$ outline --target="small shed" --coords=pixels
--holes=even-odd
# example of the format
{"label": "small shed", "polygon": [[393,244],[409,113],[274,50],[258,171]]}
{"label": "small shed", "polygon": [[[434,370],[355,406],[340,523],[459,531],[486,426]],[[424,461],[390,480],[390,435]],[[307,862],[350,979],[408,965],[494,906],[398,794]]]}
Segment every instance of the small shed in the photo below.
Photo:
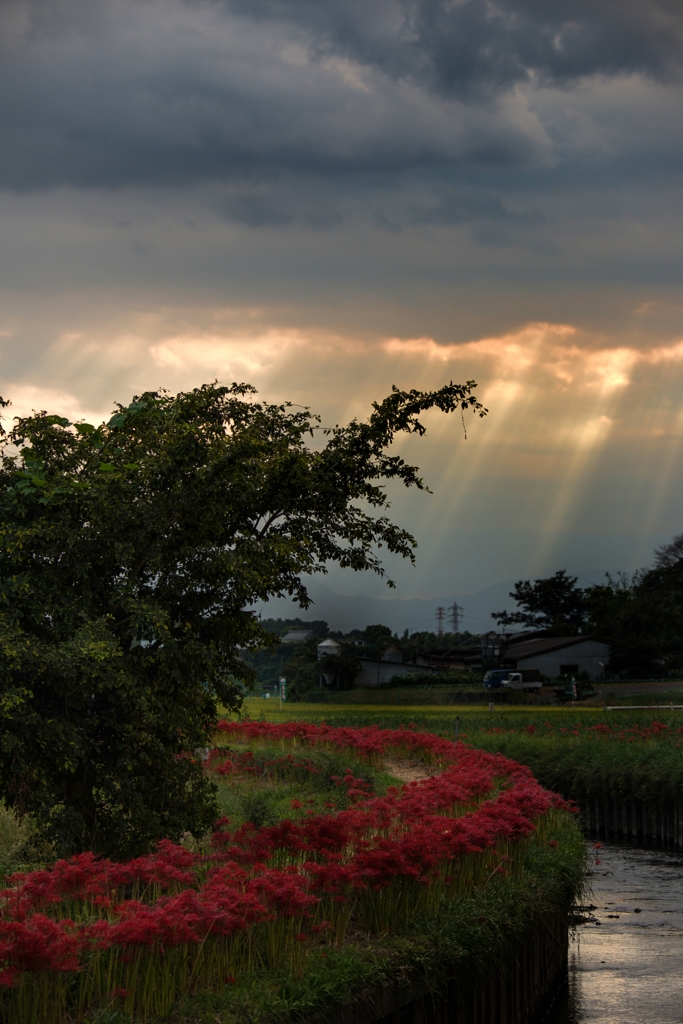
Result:
{"label": "small shed", "polygon": [[591,680],[596,680],[603,674],[611,656],[611,645],[591,636],[575,636],[573,637],[543,637],[531,639],[510,645],[503,654],[502,662],[505,667],[523,670],[535,669],[549,678],[555,678],[562,675],[575,675],[585,670]]}

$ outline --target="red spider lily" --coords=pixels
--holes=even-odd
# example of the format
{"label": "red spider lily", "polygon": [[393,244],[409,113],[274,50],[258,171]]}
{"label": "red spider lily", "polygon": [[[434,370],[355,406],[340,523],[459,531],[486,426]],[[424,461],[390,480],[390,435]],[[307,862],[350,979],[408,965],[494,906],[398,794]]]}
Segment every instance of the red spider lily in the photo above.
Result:
{"label": "red spider lily", "polygon": [[3,974],[6,978],[5,984],[12,984],[17,973],[21,972],[41,970],[60,972],[75,971],[78,967],[82,941],[71,920],[56,921],[42,914],[34,914],[26,921],[0,921],[0,959],[3,964]]}
{"label": "red spider lily", "polygon": [[[208,987],[227,984],[256,957],[267,963],[300,965],[308,944],[325,942],[328,932],[341,942],[352,913],[366,929],[400,930],[412,910],[438,900],[443,889],[461,890],[517,868],[511,853],[553,808],[568,808],[560,798],[542,789],[528,769],[498,755],[484,753],[414,729],[341,728],[303,723],[225,723],[219,727],[226,735],[256,743],[268,741],[349,748],[369,760],[391,751],[421,756],[444,767],[442,773],[375,797],[366,783],[348,770],[338,784],[345,789],[352,806],[320,815],[309,810],[302,819],[259,828],[248,822],[234,830],[226,818],[216,823],[210,855],[201,856],[165,840],[154,853],[120,865],[88,853],[58,862],[51,870],[15,875],[0,896],[0,987],[13,992],[29,972],[42,971],[41,978],[78,972],[81,1007],[95,994],[123,999],[125,1011],[157,1012],[200,981]],[[260,760],[249,753],[224,757],[213,754],[208,769],[224,774],[262,770]],[[310,762],[287,757],[274,761],[277,770],[309,770]],[[167,987],[155,1003],[150,993],[160,990],[155,971]],[[302,801],[292,801],[293,810],[302,810]],[[108,986],[99,991],[93,978]]]}

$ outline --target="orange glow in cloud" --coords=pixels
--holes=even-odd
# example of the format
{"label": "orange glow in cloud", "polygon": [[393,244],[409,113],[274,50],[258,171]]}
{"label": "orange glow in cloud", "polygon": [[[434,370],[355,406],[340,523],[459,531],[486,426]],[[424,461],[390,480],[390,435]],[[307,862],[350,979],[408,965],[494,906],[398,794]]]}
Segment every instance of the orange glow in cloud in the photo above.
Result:
{"label": "orange glow in cloud", "polygon": [[[175,390],[196,386],[210,379],[247,381],[256,385],[266,399],[304,401],[325,416],[366,415],[370,402],[382,396],[393,382],[403,387],[435,387],[448,377],[458,380],[477,379],[479,396],[491,411],[477,435],[476,446],[506,448],[505,458],[523,441],[515,457],[517,466],[531,448],[553,449],[558,457],[602,444],[611,432],[628,431],[630,420],[619,417],[621,403],[637,378],[665,375],[668,392],[683,361],[683,341],[644,351],[624,346],[608,347],[582,336],[572,324],[530,323],[516,331],[457,344],[441,344],[431,337],[374,339],[345,337],[319,331],[265,327],[254,312],[241,315],[239,323],[217,323],[205,330],[185,326],[174,331],[163,317],[149,317],[112,337],[84,337],[82,332],[64,332],[55,340],[49,361],[50,385],[16,383],[6,388],[19,414],[34,408],[64,409],[69,417],[101,404],[86,396],[88,379],[104,379],[108,392],[100,413],[106,416],[115,400],[124,401],[135,391],[162,386]],[[652,434],[680,433],[677,402],[671,410],[659,404],[644,427]],[[450,429],[445,423],[435,423],[434,432],[442,434]],[[608,432],[595,424],[611,423]]]}
{"label": "orange glow in cloud", "polygon": [[578,332],[574,326],[545,323],[533,323],[516,332],[496,338],[488,338],[457,345],[442,345],[429,338],[404,340],[388,339],[383,346],[388,353],[405,357],[414,355],[433,362],[463,362],[473,364],[487,361],[495,366],[496,373],[504,379],[520,379],[533,370],[555,378],[560,384],[569,385],[579,382],[604,392],[630,384],[632,370],[638,363],[683,362],[683,342],[646,352],[627,347],[609,348],[593,348],[566,343]]}
{"label": "orange glow in cloud", "polygon": [[[453,419],[429,414],[427,444],[408,436],[397,439],[395,449],[421,466],[438,499],[420,504],[420,531],[438,533],[440,520],[460,521],[487,480],[502,491],[525,480],[530,487],[544,487],[546,497],[516,510],[536,537],[532,564],[539,569],[551,559],[559,538],[570,529],[602,465],[628,478],[642,533],[652,530],[670,490],[683,444],[683,340],[644,350],[625,345],[610,346],[569,324],[529,323],[518,330],[456,344],[442,344],[433,338],[358,338],[311,330],[278,328],[262,323],[257,313],[216,315],[205,329],[151,315],[111,337],[94,337],[67,330],[55,340],[48,363],[50,383],[6,387],[15,414],[43,408],[93,422],[108,416],[115,400],[126,402],[134,393],[163,386],[172,391],[194,387],[212,379],[253,382],[264,399],[309,405],[329,424],[368,415],[371,402],[388,394],[392,383],[405,388],[434,388],[449,380],[477,380],[477,395],[490,410],[484,421],[467,420],[467,443]],[[88,379],[100,382],[100,398],[88,394]],[[600,462],[609,451],[609,464]]]}
{"label": "orange glow in cloud", "polygon": [[[537,323],[501,337],[483,339],[460,345],[440,345],[432,339],[387,340],[383,349],[402,363],[421,362],[423,367],[447,366],[456,378],[471,377],[478,379],[482,399],[491,411],[481,430],[472,430],[466,452],[451,450],[440,486],[450,477],[454,482],[447,510],[456,517],[466,508],[483,477],[555,480],[552,497],[540,507],[528,509],[529,522],[534,523],[537,540],[528,571],[532,573],[546,567],[560,538],[569,528],[595,477],[596,468],[604,451],[630,445],[628,471],[640,501],[648,504],[639,532],[644,536],[652,529],[670,488],[683,440],[683,413],[678,396],[683,379],[683,341],[645,351],[625,346],[605,347],[590,339],[577,339],[578,331],[571,326]],[[641,449],[659,438],[668,445],[648,463]],[[671,401],[646,402],[653,395],[671,395]],[[651,480],[642,490],[640,480]]]}

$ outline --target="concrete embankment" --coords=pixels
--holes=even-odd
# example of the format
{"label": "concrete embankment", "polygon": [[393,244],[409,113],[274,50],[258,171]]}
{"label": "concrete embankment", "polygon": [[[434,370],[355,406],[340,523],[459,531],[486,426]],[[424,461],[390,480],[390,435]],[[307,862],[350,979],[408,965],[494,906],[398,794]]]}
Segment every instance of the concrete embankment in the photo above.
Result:
{"label": "concrete embankment", "polygon": [[588,798],[578,801],[582,826],[589,837],[606,841],[630,842],[643,847],[683,848],[683,801],[666,802],[659,806],[635,800],[621,801],[609,797],[601,798]]}

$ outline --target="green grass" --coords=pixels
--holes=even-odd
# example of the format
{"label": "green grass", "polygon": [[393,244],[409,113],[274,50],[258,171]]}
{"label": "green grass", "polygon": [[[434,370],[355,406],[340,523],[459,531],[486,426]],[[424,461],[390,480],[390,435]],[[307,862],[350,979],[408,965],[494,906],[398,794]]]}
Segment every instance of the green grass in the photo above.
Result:
{"label": "green grass", "polygon": [[[523,875],[519,878],[501,878],[456,900],[444,900],[437,914],[414,918],[405,934],[372,936],[353,930],[343,948],[328,946],[309,957],[303,977],[270,970],[259,970],[218,992],[185,998],[171,1015],[171,1022],[186,1024],[279,1024],[308,1017],[355,996],[378,983],[397,980],[415,986],[426,983],[435,990],[456,972],[471,979],[485,977],[513,953],[539,915],[549,910],[566,911],[574,899],[581,894],[586,863],[586,847],[573,819],[565,813],[552,814],[543,837],[531,837],[526,844]],[[88,1018],[84,1024],[132,1024],[128,1016],[104,1013]],[[549,840],[559,844],[551,848]]]}
{"label": "green grass", "polygon": [[[412,920],[406,934],[371,936],[352,931],[343,949],[323,948],[310,957],[303,977],[261,970],[218,992],[188,998],[178,1006],[171,1019],[179,1024],[280,1024],[314,1015],[379,982],[397,979],[436,986],[453,971],[473,977],[489,972],[518,945],[533,920],[544,910],[566,908],[582,889],[587,850],[574,820],[565,814],[556,814],[544,838],[532,837],[526,845],[523,876],[498,881],[455,901],[445,901],[435,916]],[[453,738],[457,715],[463,741],[528,764],[544,785],[573,796],[608,795],[661,801],[683,793],[683,755],[675,728],[683,728],[683,712],[659,713],[674,734],[642,739],[627,731],[651,724],[653,712],[608,712],[596,707],[497,707],[493,712],[474,706],[289,705],[251,698],[244,704],[247,715],[274,721],[302,719],[339,725],[415,726]],[[334,781],[348,767],[381,794],[392,778],[351,754],[299,748],[296,758],[314,763],[317,772],[282,770],[278,778],[277,760],[283,749],[258,750],[260,773],[220,783],[221,808],[237,823],[249,819],[263,824],[343,800],[343,791]],[[122,1014],[91,1017],[91,1024],[130,1024]],[[597,736],[589,727],[606,724],[616,727],[614,736]],[[304,804],[300,812],[291,808],[292,799]],[[551,849],[549,838],[559,844]]]}
{"label": "green grass", "polygon": [[[525,704],[533,699],[522,691],[499,689],[487,695],[480,683],[476,688],[471,684],[449,685],[441,685],[432,686],[372,687],[364,689],[360,688],[347,691],[316,691],[307,703],[316,706],[375,705],[394,706],[465,705],[478,705],[487,704],[489,699],[493,699],[495,703],[512,704]],[[546,695],[547,700],[554,699],[554,692],[550,691]]]}
{"label": "green grass", "polygon": [[[641,801],[652,807],[659,807],[681,799],[683,795],[683,737],[677,730],[683,730],[683,712],[666,712],[667,733],[654,737],[641,737],[630,731],[652,723],[653,713],[619,712],[601,716],[600,722],[572,721],[568,717],[552,720],[553,728],[540,730],[533,734],[527,731],[532,723],[511,727],[508,719],[500,725],[484,728],[478,723],[465,730],[467,742],[482,749],[503,754],[530,767],[537,779],[546,787],[578,801],[607,797],[624,802]],[[607,725],[614,730],[610,736],[596,735],[587,725]]]}
{"label": "green grass", "polygon": [[[173,1024],[284,1024],[314,1015],[380,982],[397,980],[414,985],[426,983],[436,989],[455,971],[466,977],[484,976],[512,954],[538,916],[551,909],[566,911],[582,889],[587,850],[573,817],[564,812],[550,812],[542,830],[525,840],[520,877],[496,877],[456,899],[444,899],[435,915],[415,915],[401,934],[370,935],[352,927],[343,948],[323,947],[308,957],[303,975],[260,969],[217,991],[182,999],[170,1017]],[[259,745],[253,752],[254,772],[217,778],[221,808],[235,826],[250,819],[257,826],[326,809],[326,805],[346,806],[345,788],[336,782],[349,769],[379,795],[398,780],[351,752],[299,747],[287,761],[289,750],[279,744]],[[481,732],[494,721],[504,724],[523,740],[523,727],[539,721],[538,710],[549,716],[548,709],[504,709],[491,716],[480,709],[394,709],[342,708],[340,714],[330,715],[330,707],[286,706],[281,713],[275,701],[247,702],[252,717],[292,718],[303,717],[354,725],[377,722],[393,727],[411,722],[451,736],[456,712],[460,711],[462,730]],[[18,832],[10,814],[6,822],[6,853],[20,859],[28,838]],[[84,1018],[84,1024],[132,1024],[133,1019],[117,1010],[103,1009]],[[247,745],[230,740],[224,756],[244,754]],[[575,712],[575,721],[597,721],[596,713]],[[2,864],[3,820],[0,814],[0,860]],[[563,709],[555,710],[559,722],[569,721]]]}
{"label": "green grass", "polygon": [[[366,763],[350,752],[315,749],[301,749],[294,758],[294,765],[282,757],[290,752],[277,745],[253,752],[254,772],[223,777],[214,775],[219,788],[218,797],[221,814],[229,818],[234,827],[248,820],[257,827],[274,824],[284,818],[297,819],[310,812],[328,814],[332,802],[339,810],[348,806],[345,786],[337,784],[348,770],[366,783],[375,794],[383,795],[389,785],[400,785],[399,781],[390,775]],[[231,743],[225,749],[226,757],[231,752],[239,755],[249,749],[246,744]],[[293,802],[302,806],[293,807]]]}
{"label": "green grass", "polygon": [[[326,721],[336,724],[353,725],[374,724],[383,725],[388,723],[389,727],[399,727],[410,721],[427,726],[440,718],[453,722],[456,715],[487,717],[491,715],[532,716],[534,720],[540,715],[562,715],[568,713],[564,705],[495,705],[495,712],[488,712],[486,703],[479,705],[464,704],[460,705],[443,704],[429,705],[417,702],[411,705],[375,704],[329,704],[283,703],[281,707],[278,700],[255,697],[246,697],[243,707],[243,715],[268,721]],[[604,714],[603,707],[580,705],[575,708],[575,713],[593,718]]]}
{"label": "green grass", "polygon": [[[246,710],[253,718],[264,717],[274,721],[304,719],[338,725],[375,725],[399,729],[410,722],[420,728],[454,738],[456,715],[459,720],[459,735],[465,742],[485,750],[502,754],[529,766],[543,785],[576,800],[597,797],[643,801],[655,807],[683,797],[683,711],[606,711],[602,708],[581,706],[519,707],[496,707],[494,712],[469,706],[411,707],[345,706],[296,705],[280,708],[263,707],[270,702],[246,701]],[[650,726],[655,718],[670,726],[669,730],[656,737],[642,738],[630,731]],[[609,726],[613,733],[610,737],[597,736],[590,727]]]}
{"label": "green grass", "polygon": [[604,703],[608,705],[663,705],[683,705],[683,690],[649,690],[643,693],[614,694],[610,692]]}

